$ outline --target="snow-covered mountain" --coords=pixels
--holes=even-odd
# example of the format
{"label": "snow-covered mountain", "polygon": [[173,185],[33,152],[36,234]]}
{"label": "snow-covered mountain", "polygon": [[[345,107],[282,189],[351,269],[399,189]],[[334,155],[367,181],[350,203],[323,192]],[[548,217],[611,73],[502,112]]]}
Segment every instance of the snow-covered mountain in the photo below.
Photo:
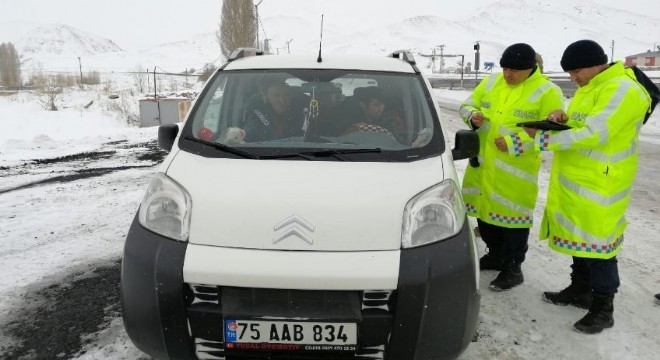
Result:
{"label": "snow-covered mountain", "polygon": [[166,71],[179,72],[188,69],[201,69],[206,63],[213,63],[217,61],[221,58],[221,52],[214,32],[210,32],[196,35],[188,39],[184,40],[166,43],[142,50],[132,55],[140,59],[142,66],[147,67],[157,65]]}
{"label": "snow-covered mountain", "polygon": [[[388,52],[398,48],[412,49],[420,53],[430,53],[435,46],[444,45],[445,54],[462,54],[473,60],[473,45],[478,40],[481,45],[481,60],[497,62],[506,46],[516,42],[527,42],[543,55],[550,70],[559,70],[559,59],[566,46],[576,40],[588,38],[597,41],[611,56],[611,42],[614,41],[614,59],[621,59],[628,55],[645,51],[652,48],[660,33],[660,12],[638,13],[604,5],[597,1],[587,0],[576,2],[572,0],[499,0],[477,9],[471,16],[456,18],[444,11],[429,11],[423,15],[402,17],[392,14],[368,29],[355,30],[369,8],[352,19],[356,26],[346,25],[337,36],[324,36],[323,47],[326,51],[353,52]],[[293,36],[295,45],[292,50],[313,52],[318,50],[318,24],[313,31],[290,33],[285,36],[271,35],[269,28],[288,27],[292,25],[271,23],[271,19],[266,12],[264,20],[265,29],[274,44],[280,43]],[[290,16],[302,16],[311,12],[309,6],[298,9],[290,9]],[[346,19],[325,18],[325,27],[334,23],[346,24]]]}
{"label": "snow-covered mountain", "polygon": [[[13,42],[22,57],[41,57],[71,55],[93,55],[112,52],[122,52],[123,50],[111,40],[94,35],[64,24],[46,24],[12,23],[11,30],[14,34],[14,40],[8,39],[11,35],[7,34],[0,37]],[[0,30],[4,30],[9,27],[0,27]]]}
{"label": "snow-covered mountain", "polygon": [[[490,61],[497,64],[503,50],[514,42],[527,42],[543,55],[547,70],[559,70],[559,59],[564,48],[572,41],[587,38],[597,40],[616,60],[652,48],[660,33],[660,11],[642,14],[603,5],[603,0],[537,0],[532,2],[523,0],[496,0],[476,9],[471,15],[459,17],[435,3],[406,12],[387,11],[387,3],[375,10],[372,3],[353,2],[352,11],[326,13],[323,34],[323,52],[354,53],[383,53],[398,49],[410,49],[419,54],[429,54],[441,44],[445,54],[465,55],[465,62],[473,61],[473,45],[478,40],[481,45],[481,62]],[[11,41],[15,43],[21,57],[40,64],[42,68],[75,71],[78,64],[75,57],[84,56],[83,64],[88,70],[111,71],[133,70],[138,66],[149,68],[158,66],[169,71],[182,71],[187,68],[199,68],[209,62],[222,63],[218,44],[215,39],[216,24],[209,24],[209,32],[191,37],[178,39],[140,51],[127,52],[122,50],[112,41],[66,25],[43,24],[29,28],[0,23],[0,41]],[[317,53],[320,39],[321,3],[310,1],[303,2],[283,1],[261,11],[260,39],[269,39],[272,52]],[[457,62],[448,58],[447,63]]]}
{"label": "snow-covered mountain", "polygon": [[[628,55],[651,49],[660,34],[660,13],[641,14],[602,5],[594,1],[584,0],[577,2],[570,0],[539,0],[535,1],[515,0],[500,0],[482,9],[470,18],[461,21],[460,23],[483,33],[478,40],[486,40],[485,54],[498,59],[505,47],[513,42],[527,42],[546,58],[546,63],[558,65],[559,59],[564,48],[573,41],[586,38],[596,40],[610,56],[614,40],[614,59],[620,59]],[[500,46],[487,47],[489,43],[499,43]]]}

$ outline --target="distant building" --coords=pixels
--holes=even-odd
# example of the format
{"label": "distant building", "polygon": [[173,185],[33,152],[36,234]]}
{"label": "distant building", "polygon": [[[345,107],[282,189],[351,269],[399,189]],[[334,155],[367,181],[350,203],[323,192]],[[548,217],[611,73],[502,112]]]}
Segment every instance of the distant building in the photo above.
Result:
{"label": "distant building", "polygon": [[625,65],[628,66],[634,65],[640,67],[660,67],[660,51],[653,51],[647,50],[647,52],[637,54],[628,56],[626,56],[625,61]]}

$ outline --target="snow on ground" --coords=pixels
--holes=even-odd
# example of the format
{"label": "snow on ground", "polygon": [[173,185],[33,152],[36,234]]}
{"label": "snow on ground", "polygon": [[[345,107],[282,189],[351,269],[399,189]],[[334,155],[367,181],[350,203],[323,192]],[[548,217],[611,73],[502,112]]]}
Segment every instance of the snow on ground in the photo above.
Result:
{"label": "snow on ground", "polygon": [[[6,131],[0,132],[0,273],[0,320],[5,319],[11,311],[21,307],[22,296],[33,289],[53,283],[82,268],[92,269],[120,257],[128,228],[150,178],[157,167],[135,168],[71,182],[50,184],[3,193],[1,191],[47,174],[23,174],[18,181],[2,176],[3,172],[15,169],[30,160],[47,159],[94,150],[104,150],[113,143],[140,144],[156,138],[156,128],[141,129],[127,126],[104,106],[106,96],[80,93],[70,96],[61,111],[51,112],[41,110],[29,94],[0,98],[0,126]],[[615,300],[615,327],[599,335],[589,336],[572,332],[571,327],[586,311],[570,307],[557,307],[540,301],[541,291],[561,289],[569,283],[570,257],[552,252],[544,242],[539,242],[537,225],[531,230],[529,254],[523,267],[526,283],[508,292],[495,293],[488,290],[488,283],[496,276],[495,272],[482,272],[480,283],[482,296],[478,339],[468,347],[461,359],[653,359],[660,351],[657,328],[660,323],[660,306],[653,304],[653,294],[660,291],[659,263],[656,238],[660,225],[657,203],[660,199],[660,152],[655,142],[643,142],[640,147],[640,168],[628,217],[630,225],[626,233],[626,243],[619,257],[622,286]],[[132,345],[125,332],[120,318],[114,316],[107,327],[85,337],[90,341],[74,359],[143,359],[147,357]],[[469,91],[434,90],[442,105],[454,109],[469,95]],[[545,203],[551,155],[547,154],[540,177],[540,192],[536,215],[539,220]],[[660,117],[657,113],[643,129],[644,136],[655,141],[660,139]],[[445,109],[443,116],[450,134],[464,127],[456,112]],[[141,164],[126,157],[121,161],[109,159],[102,166]],[[64,164],[49,168],[54,172],[67,174],[73,171]],[[464,172],[466,164],[465,160],[455,162],[460,175]],[[96,104],[85,110],[82,106],[93,98]]]}

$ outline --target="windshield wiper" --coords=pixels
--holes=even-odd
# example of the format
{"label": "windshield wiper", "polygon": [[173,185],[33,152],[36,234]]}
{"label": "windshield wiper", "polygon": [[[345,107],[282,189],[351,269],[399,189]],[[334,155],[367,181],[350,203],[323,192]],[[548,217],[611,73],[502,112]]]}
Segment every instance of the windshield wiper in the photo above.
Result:
{"label": "windshield wiper", "polygon": [[239,156],[243,158],[256,159],[260,159],[260,156],[250,152],[229,146],[223,144],[212,142],[207,141],[192,137],[184,136],[184,139],[189,140],[195,141],[201,143],[205,145],[211,146],[219,150]]}
{"label": "windshield wiper", "polygon": [[261,156],[260,159],[279,159],[286,158],[299,157],[308,160],[313,160],[313,157],[321,157],[330,156],[334,157],[339,160],[344,161],[352,161],[352,159],[343,155],[347,154],[368,153],[380,153],[382,150],[379,148],[366,148],[364,149],[325,149],[313,151],[307,151],[294,153],[290,153],[275,155],[269,155]]}
{"label": "windshield wiper", "polygon": [[382,152],[382,148],[359,148],[355,149],[325,149],[307,152],[304,154],[310,155],[325,156],[339,154],[345,154],[368,153],[378,153]]}
{"label": "windshield wiper", "polygon": [[286,153],[284,154],[266,155],[260,156],[260,159],[270,160],[273,159],[278,159],[291,158],[298,157],[302,158],[306,160],[314,160],[314,158],[309,156],[305,153]]}

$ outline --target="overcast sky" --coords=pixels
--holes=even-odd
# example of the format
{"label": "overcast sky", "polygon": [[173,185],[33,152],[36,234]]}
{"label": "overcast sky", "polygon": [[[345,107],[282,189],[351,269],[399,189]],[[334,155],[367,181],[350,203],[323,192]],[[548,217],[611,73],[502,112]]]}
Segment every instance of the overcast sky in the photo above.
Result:
{"label": "overcast sky", "polygon": [[[70,25],[86,32],[110,39],[126,50],[135,50],[152,46],[156,44],[187,39],[196,34],[217,31],[221,10],[222,0],[202,0],[184,1],[162,0],[113,0],[109,1],[83,0],[0,0],[12,4],[0,10],[0,22],[21,21],[41,23],[58,23]],[[307,16],[317,18],[324,13],[326,23],[342,17],[359,17],[360,21],[351,23],[352,28],[357,29],[397,21],[405,16],[426,15],[433,14],[449,19],[457,17],[463,18],[469,16],[480,7],[497,0],[474,0],[462,1],[427,0],[264,0],[259,7],[260,17],[283,15],[295,11],[297,16]],[[632,11],[644,14],[650,12],[658,16],[660,6],[658,1],[646,0],[593,0],[594,2],[620,8],[624,7]]]}

